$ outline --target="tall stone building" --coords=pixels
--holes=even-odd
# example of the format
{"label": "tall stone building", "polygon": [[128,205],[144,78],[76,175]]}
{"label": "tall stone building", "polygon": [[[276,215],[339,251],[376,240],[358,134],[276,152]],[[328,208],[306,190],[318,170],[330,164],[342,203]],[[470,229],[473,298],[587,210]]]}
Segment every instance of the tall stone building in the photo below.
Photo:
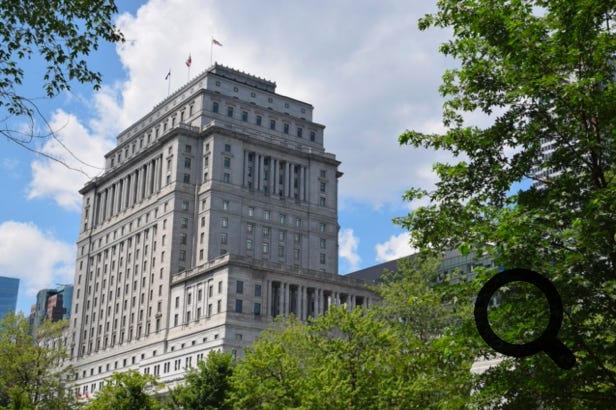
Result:
{"label": "tall stone building", "polygon": [[364,288],[363,281],[338,275],[337,179],[341,176],[335,156],[323,150],[324,126],[312,121],[312,105],[275,93],[276,83],[216,64],[163,101],[117,137],[117,146],[106,155],[106,172],[84,185],[81,227],[78,243],[69,347],[75,371],[76,392],[83,396],[94,393],[113,372],[134,369],[159,376],[168,385],[180,380],[185,372],[212,349],[241,352],[278,315],[293,314],[302,319],[324,313],[332,304],[365,305],[372,303],[375,296]]}

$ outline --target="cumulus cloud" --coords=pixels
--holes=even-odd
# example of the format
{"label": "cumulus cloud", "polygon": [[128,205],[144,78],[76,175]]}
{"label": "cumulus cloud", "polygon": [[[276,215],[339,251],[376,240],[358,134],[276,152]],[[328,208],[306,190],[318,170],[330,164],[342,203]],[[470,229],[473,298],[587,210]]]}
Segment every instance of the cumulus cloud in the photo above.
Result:
{"label": "cumulus cloud", "polygon": [[[126,75],[125,81],[107,86],[94,100],[94,119],[81,119],[82,133],[102,142],[112,139],[118,131],[114,127],[126,127],[139,119],[167,96],[166,73],[171,70],[171,91],[176,90],[187,82],[189,73],[184,63],[189,53],[192,58],[191,77],[210,66],[211,37],[221,41],[225,46],[213,48],[215,61],[278,82],[277,92],[314,104],[315,110],[314,121],[327,125],[325,139],[326,148],[341,159],[340,204],[357,201],[379,207],[385,204],[399,204],[402,192],[410,186],[429,187],[434,183],[433,175],[422,172],[434,161],[435,153],[399,146],[396,137],[407,128],[428,132],[441,131],[441,99],[437,91],[441,72],[452,63],[437,53],[438,44],[447,38],[447,32],[436,30],[421,32],[417,29],[417,19],[435,8],[430,2],[413,2],[394,0],[364,4],[360,7],[346,0],[334,0],[326,2],[291,2],[280,0],[264,2],[221,2],[197,0],[150,0],[133,14],[123,14],[116,20],[128,41],[116,49]],[[46,189],[41,180],[33,183],[31,197],[50,195],[66,207],[74,208],[74,202],[59,188]],[[53,169],[37,167],[37,175],[43,175]],[[69,189],[76,191],[75,182]]]}
{"label": "cumulus cloud", "polygon": [[[441,111],[442,100],[438,93],[441,72],[452,63],[437,53],[438,44],[446,39],[447,32],[435,30],[419,33],[417,19],[434,9],[434,4],[392,0],[351,8],[346,0],[303,3],[282,1],[237,3],[194,0],[171,1],[151,0],[139,9],[135,15],[124,14],[117,21],[129,41],[117,51],[129,77],[122,89],[123,110],[119,117],[124,125],[129,125],[167,95],[167,83],[161,80],[170,68],[172,73],[171,90],[177,89],[186,82],[188,74],[184,62],[190,52],[192,59],[192,76],[210,66],[211,37],[218,38],[225,46],[214,48],[214,61],[275,81],[278,92],[313,104],[315,108],[314,120],[326,125],[325,145],[341,161],[340,202],[357,201],[379,207],[385,204],[399,203],[402,192],[410,186],[432,187],[435,176],[421,171],[431,166],[436,154],[428,151],[399,146],[397,136],[407,128],[428,132],[442,132]],[[297,25],[298,14],[306,24]]]}
{"label": "cumulus cloud", "polygon": [[73,115],[58,109],[52,116],[48,126],[55,131],[55,138],[49,139],[39,150],[58,161],[44,157],[38,157],[31,163],[32,179],[29,184],[27,191],[29,199],[51,197],[60,207],[70,210],[80,210],[80,196],[78,191],[86,181],[101,172],[104,165],[104,155],[113,145],[111,140],[100,134],[93,134]]}
{"label": "cumulus cloud", "polygon": [[379,262],[384,262],[404,257],[417,251],[409,245],[410,235],[408,232],[404,232],[398,235],[391,236],[386,242],[377,244],[375,245],[376,259]]}
{"label": "cumulus cloud", "polygon": [[38,290],[49,287],[55,287],[56,283],[72,283],[73,279],[75,254],[73,246],[56,239],[52,234],[42,231],[32,223],[11,221],[0,222],[0,271],[3,276],[15,277],[20,279],[20,295],[24,295],[31,300]]}
{"label": "cumulus cloud", "polygon": [[358,269],[361,258],[357,252],[359,243],[359,238],[354,235],[353,229],[347,229],[349,228],[340,230],[338,237],[339,243],[339,258],[344,259],[349,265],[349,270],[353,271]]}

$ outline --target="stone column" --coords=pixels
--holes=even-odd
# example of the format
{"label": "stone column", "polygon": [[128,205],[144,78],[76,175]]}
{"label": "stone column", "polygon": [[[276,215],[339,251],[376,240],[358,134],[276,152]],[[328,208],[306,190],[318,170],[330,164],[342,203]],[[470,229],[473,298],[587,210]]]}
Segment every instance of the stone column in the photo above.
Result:
{"label": "stone column", "polygon": [[299,189],[299,198],[301,201],[305,201],[305,185],[306,187],[305,180],[305,167],[301,166],[300,170]]}
{"label": "stone column", "polygon": [[287,161],[285,164],[285,181],[284,190],[286,198],[291,196],[290,188],[289,190],[290,184],[290,179],[291,181],[290,174],[290,165]]}
{"label": "stone column", "polygon": [[273,166],[272,181],[271,186],[272,194],[274,195],[278,195],[279,184],[278,183],[279,167],[278,160],[276,159],[272,159]]}
{"label": "stone column", "polygon": [[299,316],[300,320],[307,320],[307,314],[306,316],[307,309],[306,290],[305,286],[300,286],[299,293],[300,300],[299,307]]}

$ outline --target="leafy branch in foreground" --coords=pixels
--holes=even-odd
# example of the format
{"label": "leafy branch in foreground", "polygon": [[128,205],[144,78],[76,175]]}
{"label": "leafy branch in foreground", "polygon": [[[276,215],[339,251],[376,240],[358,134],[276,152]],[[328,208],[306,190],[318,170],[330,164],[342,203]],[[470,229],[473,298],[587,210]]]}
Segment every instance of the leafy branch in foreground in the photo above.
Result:
{"label": "leafy branch in foreground", "polygon": [[[616,63],[615,3],[611,1],[535,1],[440,0],[437,13],[423,17],[419,28],[451,28],[454,38],[441,45],[441,52],[459,61],[459,67],[445,72],[440,90],[445,99],[443,119],[448,131],[440,136],[408,131],[400,136],[400,143],[452,152],[452,163],[437,163],[434,167],[439,179],[433,191],[410,190],[405,197],[410,200],[423,196],[430,204],[396,220],[410,231],[414,245],[426,250],[458,249],[479,254],[488,251],[500,266],[529,268],[547,276],[560,292],[566,312],[559,338],[575,353],[578,365],[568,372],[555,367],[543,354],[518,360],[506,360],[479,378],[473,403],[494,408],[606,408],[616,399],[616,367],[614,363],[616,330],[616,186],[614,179],[616,162]],[[514,323],[511,334],[527,334],[536,323],[524,319],[524,308],[494,315],[494,320]],[[483,129],[464,123],[465,113],[482,112],[493,122]],[[536,184],[510,196],[509,191],[514,182],[529,185],[531,180]],[[489,275],[477,275],[476,287],[485,281]]]}

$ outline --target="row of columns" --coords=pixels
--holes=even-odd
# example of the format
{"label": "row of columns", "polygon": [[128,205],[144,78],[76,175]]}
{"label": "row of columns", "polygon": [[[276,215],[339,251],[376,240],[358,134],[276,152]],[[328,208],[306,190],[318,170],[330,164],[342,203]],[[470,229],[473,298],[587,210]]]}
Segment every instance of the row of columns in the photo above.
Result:
{"label": "row of columns", "polygon": [[97,194],[94,221],[94,225],[100,224],[145,198],[159,191],[161,187],[162,177],[162,154],[144,164],[126,176],[118,180],[114,183]]}
{"label": "row of columns", "polygon": [[[274,195],[306,201],[307,188],[307,170],[305,166],[298,164],[294,164],[290,162],[276,159],[270,156],[265,156],[254,152],[244,151],[244,172],[243,185],[261,191],[269,190]],[[266,160],[269,161],[268,165],[265,164]],[[252,173],[248,171],[252,167]],[[297,168],[297,177],[295,176]],[[297,187],[295,183],[297,180]]]}
{"label": "row of columns", "polygon": [[267,304],[269,309],[268,314],[273,317],[280,315],[284,315],[293,314],[302,320],[306,320],[309,317],[316,317],[321,315],[328,311],[330,306],[346,304],[350,308],[366,303],[368,301],[362,296],[358,296],[341,292],[324,290],[320,288],[298,285],[275,281],[268,281]]}

